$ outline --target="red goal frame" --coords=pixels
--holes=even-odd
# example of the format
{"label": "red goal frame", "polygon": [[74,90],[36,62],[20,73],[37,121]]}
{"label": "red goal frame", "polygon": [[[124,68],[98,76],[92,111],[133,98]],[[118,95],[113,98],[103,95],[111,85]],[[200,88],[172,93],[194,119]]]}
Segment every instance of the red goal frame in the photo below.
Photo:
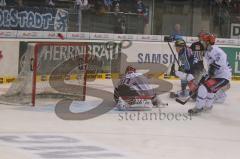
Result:
{"label": "red goal frame", "polygon": [[85,73],[84,71],[84,76],[83,81],[84,79],[83,85],[84,83],[83,92],[83,100],[85,100],[86,92],[86,86],[87,74],[87,70],[88,52],[88,43],[78,42],[37,42],[34,48],[34,54],[33,71],[32,88],[32,106],[35,106],[36,102],[36,90],[37,74],[38,56],[39,50],[41,46],[84,46],[86,47],[85,51],[86,50],[83,55],[84,59],[84,63],[85,63],[84,67]]}

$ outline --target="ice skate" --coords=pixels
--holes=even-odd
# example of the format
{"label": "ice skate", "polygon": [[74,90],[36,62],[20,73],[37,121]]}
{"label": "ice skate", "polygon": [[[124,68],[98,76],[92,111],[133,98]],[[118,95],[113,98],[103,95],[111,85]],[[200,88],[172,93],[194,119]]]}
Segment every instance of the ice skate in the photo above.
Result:
{"label": "ice skate", "polygon": [[159,96],[155,96],[152,100],[152,102],[153,106],[158,108],[168,106],[168,103],[162,101]]}
{"label": "ice skate", "polygon": [[188,113],[191,115],[195,115],[201,113],[203,110],[203,108],[200,108],[200,109],[196,107],[193,108],[188,110]]}
{"label": "ice skate", "polygon": [[170,93],[169,97],[172,98],[185,98],[189,96],[189,90],[179,90],[181,91],[174,92],[170,92]]}
{"label": "ice skate", "polygon": [[203,110],[205,112],[210,112],[212,110],[213,106],[209,106],[211,107],[204,107]]}

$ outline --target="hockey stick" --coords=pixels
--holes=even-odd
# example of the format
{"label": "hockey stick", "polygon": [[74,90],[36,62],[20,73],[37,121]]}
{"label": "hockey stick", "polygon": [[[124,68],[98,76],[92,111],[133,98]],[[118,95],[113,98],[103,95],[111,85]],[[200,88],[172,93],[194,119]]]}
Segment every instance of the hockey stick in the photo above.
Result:
{"label": "hockey stick", "polygon": [[[190,98],[194,95],[192,95],[188,97],[187,96],[186,100],[183,101],[178,98],[174,99],[177,100],[175,101],[183,105],[187,103],[189,99],[192,99]],[[179,62],[169,42],[167,42],[172,54],[173,54],[174,58],[180,68],[180,66]],[[194,92],[194,94],[195,94],[195,93]]]}
{"label": "hockey stick", "polygon": [[[176,102],[177,102],[183,105],[187,103],[194,95],[197,95],[195,94],[199,91],[195,91],[195,92],[188,96],[184,101],[178,98],[176,98]],[[195,90],[198,90],[199,86],[203,83],[200,79],[200,81],[197,86],[197,89]],[[201,77],[204,78],[204,77],[205,76]]]}
{"label": "hockey stick", "polygon": [[179,60],[178,62],[178,60],[169,42],[167,42],[172,54],[173,54],[174,58],[180,68]]}
{"label": "hockey stick", "polygon": [[184,100],[182,100],[178,98],[176,98],[176,102],[180,103],[180,104],[184,105],[197,93],[195,92],[189,96]]}

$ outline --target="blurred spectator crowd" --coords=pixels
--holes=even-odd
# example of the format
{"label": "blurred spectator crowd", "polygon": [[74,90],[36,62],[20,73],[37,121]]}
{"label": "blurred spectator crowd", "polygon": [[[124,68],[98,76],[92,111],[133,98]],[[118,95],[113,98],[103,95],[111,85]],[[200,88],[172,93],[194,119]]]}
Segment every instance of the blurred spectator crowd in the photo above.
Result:
{"label": "blurred spectator crowd", "polygon": [[144,6],[143,0],[39,0],[35,1],[31,0],[0,0],[0,6],[3,7],[13,6],[18,7],[23,7],[21,6],[28,7],[39,7],[37,6],[46,7],[54,7],[52,6],[59,7],[64,7],[62,8],[69,7],[74,7],[78,6],[83,9],[93,9],[96,11],[101,13],[106,12],[116,12],[133,13],[144,14],[146,11],[145,4]]}
{"label": "blurred spectator crowd", "polygon": [[228,12],[230,17],[231,17],[233,23],[234,22],[240,22],[240,0],[215,0],[215,2],[214,0],[215,4],[219,5],[222,9],[224,9]]}
{"label": "blurred spectator crowd", "polygon": [[[140,16],[143,18],[144,28],[149,21],[149,10],[147,5],[146,7],[143,1],[144,0],[36,0],[38,1],[30,0],[0,0],[0,6],[3,7],[49,7],[60,8],[75,9],[78,14],[82,15],[81,11],[88,11],[99,16],[103,15],[108,14],[114,17],[113,20],[114,25],[113,30],[114,33],[127,33],[127,14],[135,15],[136,17]],[[81,23],[81,16],[80,19],[78,23]]]}

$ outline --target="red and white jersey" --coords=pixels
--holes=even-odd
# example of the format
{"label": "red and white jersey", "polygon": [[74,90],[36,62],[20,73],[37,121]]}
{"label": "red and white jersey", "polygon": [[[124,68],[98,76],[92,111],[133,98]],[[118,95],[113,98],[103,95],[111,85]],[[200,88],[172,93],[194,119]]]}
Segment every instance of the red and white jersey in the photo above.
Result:
{"label": "red and white jersey", "polygon": [[223,78],[229,80],[231,79],[232,75],[232,70],[228,62],[226,53],[220,48],[218,46],[212,45],[214,46],[209,47],[206,52],[205,55],[205,59],[208,66],[215,63],[220,68],[215,69],[214,76],[213,78]]}
{"label": "red and white jersey", "polygon": [[119,83],[119,85],[125,85],[129,87],[130,89],[135,90],[141,95],[144,96],[154,96],[155,94],[153,89],[149,84],[148,79],[141,73],[128,73],[130,74],[125,74],[121,79]]}

